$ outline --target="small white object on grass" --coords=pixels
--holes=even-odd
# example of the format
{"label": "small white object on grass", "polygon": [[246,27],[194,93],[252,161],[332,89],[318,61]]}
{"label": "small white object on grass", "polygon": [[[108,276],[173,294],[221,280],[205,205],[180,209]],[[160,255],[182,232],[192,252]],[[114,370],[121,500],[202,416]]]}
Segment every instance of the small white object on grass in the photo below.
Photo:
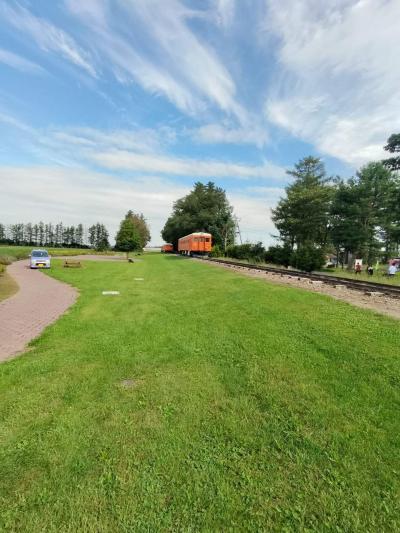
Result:
{"label": "small white object on grass", "polygon": [[134,278],[135,281],[144,281],[144,278]]}
{"label": "small white object on grass", "polygon": [[118,291],[102,291],[102,295],[118,295],[121,293]]}

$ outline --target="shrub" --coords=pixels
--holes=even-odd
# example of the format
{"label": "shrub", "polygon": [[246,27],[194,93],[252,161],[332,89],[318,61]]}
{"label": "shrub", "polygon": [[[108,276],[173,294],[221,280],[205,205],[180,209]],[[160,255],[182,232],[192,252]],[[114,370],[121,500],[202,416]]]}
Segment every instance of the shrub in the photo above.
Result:
{"label": "shrub", "polygon": [[222,257],[224,254],[221,247],[218,244],[213,246],[210,255],[209,253],[210,257]]}
{"label": "shrub", "polygon": [[247,243],[239,245],[232,245],[227,248],[226,255],[229,257],[241,260],[246,260],[256,262],[260,262],[264,260],[265,250],[261,242],[255,244]]}
{"label": "shrub", "polygon": [[294,251],[291,256],[290,265],[301,270],[308,272],[322,268],[325,262],[325,254],[324,249],[318,248],[311,244],[304,244]]}
{"label": "shrub", "polygon": [[265,262],[287,267],[289,266],[292,253],[291,248],[287,245],[282,246],[276,245],[278,246],[270,246],[265,253]]}

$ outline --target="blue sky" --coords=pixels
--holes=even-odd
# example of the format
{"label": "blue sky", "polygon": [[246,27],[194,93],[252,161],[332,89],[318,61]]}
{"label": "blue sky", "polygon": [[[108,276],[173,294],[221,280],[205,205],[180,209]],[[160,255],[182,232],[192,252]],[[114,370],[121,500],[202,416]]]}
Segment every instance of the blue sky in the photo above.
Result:
{"label": "blue sky", "polygon": [[399,34],[400,4],[398,0],[223,0],[62,0],[53,3],[47,0],[0,1],[0,223],[44,220],[69,223],[104,221],[113,236],[120,220],[128,209],[143,212],[150,222],[154,245],[162,242],[159,234],[175,200],[188,192],[196,180],[212,181],[225,188],[237,214],[244,239],[269,243],[274,230],[269,214],[289,181],[284,171],[305,155],[314,154],[324,159],[328,173],[350,177],[361,164],[383,156],[382,147],[389,135],[400,130],[400,87]]}

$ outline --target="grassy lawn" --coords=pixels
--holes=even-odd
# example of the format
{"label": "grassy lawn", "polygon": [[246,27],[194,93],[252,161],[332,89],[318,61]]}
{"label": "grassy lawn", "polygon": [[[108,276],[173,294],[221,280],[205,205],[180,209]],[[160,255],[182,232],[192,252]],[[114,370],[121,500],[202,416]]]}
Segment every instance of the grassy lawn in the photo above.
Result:
{"label": "grassy lawn", "polygon": [[[400,323],[311,292],[272,285],[199,262],[151,253],[135,264],[86,262],[82,269],[63,269],[57,260],[50,274],[79,288],[81,296],[70,312],[43,333],[26,355],[0,365],[0,531],[149,532],[158,531],[395,531],[400,529],[400,440]],[[101,290],[120,290],[120,296],[101,296]]]}

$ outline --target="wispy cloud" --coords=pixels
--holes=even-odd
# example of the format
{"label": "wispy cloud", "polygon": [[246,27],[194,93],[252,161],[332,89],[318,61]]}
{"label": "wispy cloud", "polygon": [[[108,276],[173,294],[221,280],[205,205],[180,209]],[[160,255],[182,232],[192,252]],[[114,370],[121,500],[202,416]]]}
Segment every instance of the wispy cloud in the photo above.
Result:
{"label": "wispy cloud", "polygon": [[154,154],[150,155],[134,153],[120,150],[115,150],[102,153],[92,153],[88,156],[98,164],[103,167],[116,170],[129,170],[137,172],[152,172],[181,176],[206,177],[224,177],[245,179],[256,178],[267,178],[281,180],[285,178],[285,170],[281,167],[265,161],[264,165],[254,166],[211,160],[200,160],[185,158],[178,158],[170,156],[161,156]]}
{"label": "wispy cloud", "polygon": [[35,41],[39,48],[47,52],[57,53],[73,64],[83,69],[92,76],[96,77],[96,71],[90,59],[88,52],[82,49],[69,34],[44,19],[35,16],[29,11],[16,3],[13,7],[3,1],[0,5],[0,16],[4,19],[17,30]]}
{"label": "wispy cloud", "polygon": [[23,57],[8,50],[2,49],[0,47],[0,62],[20,71],[24,72],[33,73],[41,73],[45,70],[39,65]]}
{"label": "wispy cloud", "polygon": [[147,173],[157,173],[162,175],[213,178],[230,178],[248,180],[252,178],[282,181],[286,179],[285,168],[267,161],[260,165],[249,165],[212,159],[198,159],[177,157],[168,153],[168,148],[175,143],[175,131],[168,127],[105,131],[92,128],[72,128],[58,129],[50,128],[39,131],[10,115],[0,113],[0,121],[9,124],[24,133],[31,149],[40,151],[52,161],[58,160],[62,164],[76,165],[91,162],[102,168],[108,169]]}
{"label": "wispy cloud", "polygon": [[248,127],[236,127],[229,125],[213,123],[215,124],[209,124],[190,130],[189,133],[193,140],[200,143],[213,144],[251,144],[261,148],[266,145],[269,139],[269,135],[266,128],[253,124],[252,126],[248,125]]}
{"label": "wispy cloud", "polygon": [[235,84],[229,72],[212,48],[196,36],[188,22],[199,13],[189,9],[177,0],[166,2],[159,2],[155,0],[138,0],[134,2],[116,2],[124,14],[118,25],[106,11],[107,5],[91,1],[89,9],[86,4],[75,0],[68,0],[67,5],[69,9],[86,27],[90,32],[87,36],[92,46],[99,50],[105,61],[103,66],[111,69],[119,81],[127,83],[134,80],[148,91],[164,95],[180,109],[189,114],[203,113],[210,103],[241,120],[245,118],[246,112],[237,101]]}
{"label": "wispy cloud", "polygon": [[317,146],[321,151],[356,165],[382,156],[382,145],[387,137],[400,126],[400,102],[397,89],[400,85],[400,64],[398,60],[400,4],[397,0],[337,0],[328,4],[308,0],[301,2],[290,0],[268,0],[269,11],[266,26],[267,30],[278,37],[279,43],[277,59],[281,68],[277,82],[270,90],[266,111],[269,120]]}

